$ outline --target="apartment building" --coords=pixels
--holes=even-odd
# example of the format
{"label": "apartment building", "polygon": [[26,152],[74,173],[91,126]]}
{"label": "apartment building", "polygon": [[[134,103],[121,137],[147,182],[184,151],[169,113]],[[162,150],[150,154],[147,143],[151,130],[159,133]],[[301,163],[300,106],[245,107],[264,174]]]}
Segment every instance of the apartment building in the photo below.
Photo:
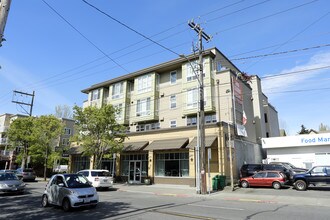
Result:
{"label": "apartment building", "polygon": [[[128,136],[125,142],[122,152],[112,159],[105,161],[104,168],[115,167],[116,176],[131,183],[139,183],[148,177],[155,183],[170,184],[196,185],[196,160],[198,156],[197,150],[199,102],[199,85],[197,63],[199,58],[192,55],[182,57],[93,85],[81,91],[89,97],[82,106],[101,106],[108,103],[123,110],[116,116],[118,123],[127,126]],[[260,141],[263,137],[279,135],[277,110],[268,103],[268,99],[261,89],[261,82],[259,76],[248,76],[243,73],[216,48],[203,51],[204,104],[205,118],[205,157],[206,171],[211,174],[207,181],[208,186],[212,177],[218,174],[230,176],[229,138],[232,152],[234,180],[238,178],[238,170],[243,163],[261,162],[264,157]],[[70,149],[70,168],[72,172],[91,167],[92,159],[81,155],[84,148],[77,146]]]}
{"label": "apartment building", "polygon": [[7,136],[6,133],[12,121],[20,117],[26,117],[25,115],[4,113],[6,114],[4,114],[0,115],[0,169],[11,169],[16,167],[14,167],[15,157],[15,152],[13,149],[9,149],[9,141]]}

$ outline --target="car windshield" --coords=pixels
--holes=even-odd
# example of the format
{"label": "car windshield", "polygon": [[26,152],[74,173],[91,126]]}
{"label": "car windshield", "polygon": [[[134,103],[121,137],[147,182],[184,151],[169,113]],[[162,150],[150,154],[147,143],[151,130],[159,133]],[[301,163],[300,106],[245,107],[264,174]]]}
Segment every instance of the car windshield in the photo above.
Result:
{"label": "car windshield", "polygon": [[18,180],[17,176],[13,173],[0,173],[0,181],[13,180]]}
{"label": "car windshield", "polygon": [[72,175],[68,174],[70,175],[65,175],[65,180],[69,188],[84,188],[91,187],[91,185],[87,179],[83,176],[82,175],[70,174]]}

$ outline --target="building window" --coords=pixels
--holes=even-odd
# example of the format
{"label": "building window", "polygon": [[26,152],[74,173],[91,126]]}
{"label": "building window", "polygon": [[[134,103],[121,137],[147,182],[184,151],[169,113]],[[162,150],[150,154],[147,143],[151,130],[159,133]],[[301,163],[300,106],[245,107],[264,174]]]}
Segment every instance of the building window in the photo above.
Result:
{"label": "building window", "polygon": [[101,165],[101,169],[104,169],[109,171],[110,173],[110,175],[115,175],[116,167],[115,159],[111,158],[112,159],[102,159]]}
{"label": "building window", "polygon": [[136,116],[143,116],[150,115],[150,107],[151,101],[150,103],[150,98],[145,99],[137,100],[137,103]]}
{"label": "building window", "polygon": [[78,155],[76,156],[72,156],[72,169],[73,173],[75,173],[81,170],[88,169],[90,168],[90,157]]}
{"label": "building window", "polygon": [[113,106],[116,110],[115,116],[116,120],[123,120],[123,113],[122,108],[123,104],[121,102],[120,104],[114,105]]}
{"label": "building window", "polygon": [[156,155],[156,159],[155,176],[163,176],[182,177],[188,177],[189,175],[189,155],[188,151],[183,153],[157,153]]}
{"label": "building window", "polygon": [[205,122],[206,124],[215,123],[217,122],[216,115],[217,114],[212,114],[214,115],[206,115],[205,118]]}
{"label": "building window", "polygon": [[268,118],[267,113],[264,114],[265,122],[266,123],[268,123]]}
{"label": "building window", "polygon": [[177,107],[176,104],[176,95],[171,95],[170,98],[170,108],[173,109]]}
{"label": "building window", "polygon": [[123,96],[123,91],[124,83],[122,82],[118,83],[117,83],[112,86],[112,99],[116,99],[124,97]]}
{"label": "building window", "polygon": [[142,131],[146,131],[151,130],[160,129],[160,123],[153,123],[149,124],[141,124],[136,126],[136,130],[137,132]]}
{"label": "building window", "polygon": [[189,109],[193,108],[197,108],[198,104],[198,89],[191,89],[193,90],[188,90],[187,93],[187,108]]}
{"label": "building window", "polygon": [[186,64],[187,72],[187,82],[194,80],[196,80],[197,79],[198,65],[197,61],[194,61]]}
{"label": "building window", "polygon": [[267,138],[270,137],[269,134],[269,132],[266,132],[266,136]]}
{"label": "building window", "polygon": [[137,90],[138,94],[146,92],[151,91],[152,85],[152,78],[151,74],[147,75],[146,75],[138,77],[137,80],[138,85],[136,86],[138,87]]}
{"label": "building window", "polygon": [[176,120],[171,120],[170,123],[170,127],[172,128],[176,127]]}
{"label": "building window", "polygon": [[64,134],[67,135],[71,135],[71,129],[69,128],[64,128]]}
{"label": "building window", "polygon": [[188,117],[187,120],[187,126],[193,126],[197,124],[197,117]]}
{"label": "building window", "polygon": [[91,93],[91,101],[96,100],[98,100],[100,97],[100,89],[95,89],[97,90],[93,90]]}
{"label": "building window", "polygon": [[61,145],[62,143],[62,146],[69,146],[69,139],[67,138],[63,138],[62,141]]}
{"label": "building window", "polygon": [[170,84],[176,84],[177,78],[177,72],[176,71],[172,71],[171,73],[170,71]]}

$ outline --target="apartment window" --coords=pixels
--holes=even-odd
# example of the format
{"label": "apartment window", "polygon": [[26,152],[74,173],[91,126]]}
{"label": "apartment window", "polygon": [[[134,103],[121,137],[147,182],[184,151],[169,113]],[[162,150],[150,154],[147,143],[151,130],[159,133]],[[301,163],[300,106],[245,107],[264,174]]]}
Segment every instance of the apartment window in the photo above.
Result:
{"label": "apartment window", "polygon": [[197,117],[188,117],[187,120],[187,126],[192,126],[197,124]]}
{"label": "apartment window", "polygon": [[205,118],[205,122],[206,124],[215,123],[217,122],[216,115],[214,114],[212,115],[206,115]]}
{"label": "apartment window", "polygon": [[191,89],[193,90],[189,90],[187,93],[187,107],[188,109],[195,108],[199,105],[197,105],[198,103],[198,90],[196,89]]}
{"label": "apartment window", "polygon": [[176,120],[171,120],[170,123],[170,127],[172,128],[176,127]]}
{"label": "apartment window", "polygon": [[123,105],[121,102],[120,104],[114,105],[113,106],[116,110],[115,116],[116,120],[122,120],[123,118],[123,113],[122,109]]}
{"label": "apartment window", "polygon": [[91,101],[96,100],[100,98],[100,89],[95,89],[97,90],[93,90],[91,96]]}
{"label": "apartment window", "polygon": [[69,139],[67,138],[63,138],[62,141],[62,146],[68,146],[69,144]]}
{"label": "apartment window", "polygon": [[152,85],[152,78],[150,73],[149,75],[147,75],[141,76],[137,78],[138,87],[138,91],[136,92],[141,93],[142,93],[146,92],[151,91]]}
{"label": "apartment window", "polygon": [[177,72],[176,71],[172,71],[171,73],[170,71],[170,83],[172,84],[176,84],[177,78]]}
{"label": "apartment window", "polygon": [[65,128],[64,130],[64,134],[67,135],[71,135],[71,129],[69,128]]}
{"label": "apartment window", "polygon": [[177,107],[176,104],[176,95],[171,95],[170,98],[170,108],[173,109]]}
{"label": "apartment window", "polygon": [[148,99],[137,100],[137,105],[136,116],[141,116],[150,115],[150,107],[151,101],[150,103],[150,98],[146,98]]}
{"label": "apartment window", "polygon": [[194,62],[187,63],[186,67],[187,69],[187,81],[190,82],[188,81],[196,80],[197,79],[198,65],[197,61],[192,61]]}
{"label": "apartment window", "polygon": [[142,131],[146,131],[151,130],[160,129],[160,123],[153,123],[149,124],[141,124],[136,126],[136,130],[137,132]]}
{"label": "apartment window", "polygon": [[116,99],[124,97],[123,96],[123,91],[124,83],[122,82],[118,83],[117,83],[112,86],[112,99]]}

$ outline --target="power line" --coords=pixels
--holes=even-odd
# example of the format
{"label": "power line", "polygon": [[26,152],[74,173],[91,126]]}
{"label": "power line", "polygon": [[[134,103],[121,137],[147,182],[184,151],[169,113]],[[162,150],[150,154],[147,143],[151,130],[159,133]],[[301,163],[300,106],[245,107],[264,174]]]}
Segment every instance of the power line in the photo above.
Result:
{"label": "power line", "polygon": [[50,5],[44,0],[41,0],[52,10],[63,20],[72,28],[80,35],[86,40],[99,51],[113,62],[118,66],[124,70],[126,72],[130,72],[126,69],[121,65],[113,59],[101,49],[94,43],[90,40],[75,27],[66,19],[57,11]]}
{"label": "power line", "polygon": [[314,68],[306,69],[290,72],[278,74],[268,76],[260,77],[262,79],[266,79],[278,77],[283,76],[290,75],[298,73],[312,71],[326,69],[330,68],[330,66],[322,66],[324,67],[320,67]]}

